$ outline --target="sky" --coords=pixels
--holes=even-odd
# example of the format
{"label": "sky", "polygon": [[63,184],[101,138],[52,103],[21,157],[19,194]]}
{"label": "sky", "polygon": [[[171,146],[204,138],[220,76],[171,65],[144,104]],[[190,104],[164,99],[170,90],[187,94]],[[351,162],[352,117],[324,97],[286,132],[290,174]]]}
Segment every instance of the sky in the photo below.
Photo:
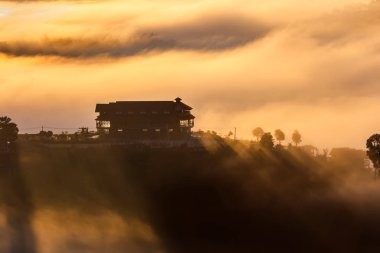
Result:
{"label": "sky", "polygon": [[310,144],[322,148],[342,147],[365,148],[365,141],[372,134],[380,131],[380,70],[380,1],[342,0],[303,1],[299,0],[202,0],[81,0],[58,1],[10,0],[0,2],[0,115],[10,116],[19,126],[22,132],[33,132],[32,128],[43,126],[62,128],[95,127],[95,104],[126,100],[171,100],[178,97],[194,108],[193,113],[196,117],[195,129],[214,130],[223,135],[237,127],[237,138],[253,140],[252,129],[259,126],[269,133],[281,128],[287,136],[286,143],[291,141],[291,133],[297,129],[303,137],[303,144]]}

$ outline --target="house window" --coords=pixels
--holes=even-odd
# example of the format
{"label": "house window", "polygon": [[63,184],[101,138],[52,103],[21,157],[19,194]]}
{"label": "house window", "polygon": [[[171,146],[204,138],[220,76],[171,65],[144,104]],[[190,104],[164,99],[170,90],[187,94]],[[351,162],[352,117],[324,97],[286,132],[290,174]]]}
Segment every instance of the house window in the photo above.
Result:
{"label": "house window", "polygon": [[110,121],[97,121],[97,128],[110,128],[111,124]]}
{"label": "house window", "polygon": [[142,129],[143,132],[148,132],[148,129]]}
{"label": "house window", "polygon": [[146,112],[145,111],[141,111],[140,114],[146,114]]}
{"label": "house window", "polygon": [[187,120],[180,120],[180,126],[183,127],[188,127],[189,125],[189,121]]}
{"label": "house window", "polygon": [[152,111],[152,114],[158,114],[158,112],[156,111]]}
{"label": "house window", "polygon": [[123,129],[119,128],[117,131],[120,133],[121,132],[123,132]]}
{"label": "house window", "polygon": [[162,130],[160,129],[155,129],[155,132],[160,132]]}
{"label": "house window", "polygon": [[174,132],[174,129],[168,129],[169,134],[170,133]]}
{"label": "house window", "polygon": [[170,112],[168,111],[164,111],[164,114],[170,114]]}

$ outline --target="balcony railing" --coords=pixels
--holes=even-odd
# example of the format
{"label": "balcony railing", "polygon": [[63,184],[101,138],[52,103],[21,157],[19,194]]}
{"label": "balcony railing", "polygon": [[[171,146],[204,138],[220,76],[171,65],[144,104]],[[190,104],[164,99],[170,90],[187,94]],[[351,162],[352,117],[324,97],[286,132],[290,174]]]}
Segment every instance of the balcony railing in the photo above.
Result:
{"label": "balcony railing", "polygon": [[180,120],[180,127],[193,127],[194,125],[194,120],[190,119],[191,120]]}
{"label": "balcony railing", "polygon": [[102,121],[98,120],[97,122],[96,120],[96,127],[99,129],[109,129],[111,125],[110,121]]}

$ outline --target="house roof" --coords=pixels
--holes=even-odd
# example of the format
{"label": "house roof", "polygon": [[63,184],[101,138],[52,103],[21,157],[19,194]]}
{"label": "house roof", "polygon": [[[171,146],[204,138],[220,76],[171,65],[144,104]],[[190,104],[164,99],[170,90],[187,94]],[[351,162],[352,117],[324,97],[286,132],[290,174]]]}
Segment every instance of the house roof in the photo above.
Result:
{"label": "house roof", "polygon": [[192,110],[191,107],[181,102],[181,99],[177,98],[176,101],[122,101],[112,102],[108,104],[97,104],[96,107],[95,112],[99,112],[120,111],[122,112],[129,111],[175,111],[177,106],[180,106],[181,109],[188,110]]}

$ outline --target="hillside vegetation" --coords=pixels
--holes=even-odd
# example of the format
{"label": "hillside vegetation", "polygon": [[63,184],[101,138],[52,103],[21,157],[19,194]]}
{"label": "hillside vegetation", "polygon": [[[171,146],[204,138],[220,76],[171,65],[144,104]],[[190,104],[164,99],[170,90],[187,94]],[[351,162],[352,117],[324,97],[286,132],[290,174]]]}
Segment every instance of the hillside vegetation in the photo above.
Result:
{"label": "hillside vegetation", "polygon": [[374,252],[380,248],[377,238],[380,228],[380,186],[368,170],[348,166],[346,162],[332,161],[323,156],[315,157],[297,147],[286,149],[280,147],[269,149],[220,139],[207,145],[205,151],[196,151],[187,148],[167,149],[129,148],[118,147],[81,149],[49,148],[28,144],[22,145],[12,161],[2,168],[1,189],[2,208],[5,219],[3,223],[3,233],[15,231],[9,235],[14,239],[1,242],[1,247],[21,252],[178,252],[182,253],[203,252],[292,252],[299,250],[310,252]]}

